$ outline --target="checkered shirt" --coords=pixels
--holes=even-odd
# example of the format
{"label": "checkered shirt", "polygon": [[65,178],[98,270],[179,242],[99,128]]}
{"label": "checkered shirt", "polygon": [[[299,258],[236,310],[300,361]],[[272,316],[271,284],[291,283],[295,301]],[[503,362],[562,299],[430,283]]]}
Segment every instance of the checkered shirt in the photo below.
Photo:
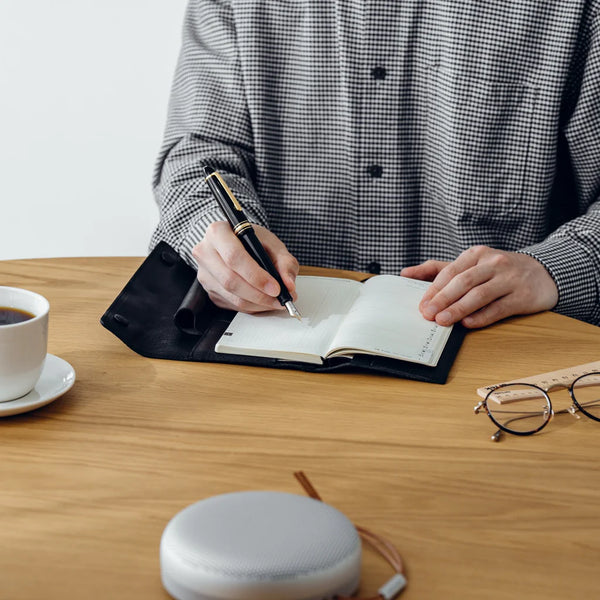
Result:
{"label": "checkered shirt", "polygon": [[600,325],[600,0],[386,0],[190,0],[185,18],[182,48],[174,80],[165,136],[154,174],[154,189],[161,216],[150,247],[165,239],[193,266],[191,251],[211,222],[223,219],[202,177],[203,164],[219,169],[253,221],[270,227],[302,264],[392,273],[430,258],[450,260],[474,244],[525,252],[542,262],[559,288],[558,312]]}

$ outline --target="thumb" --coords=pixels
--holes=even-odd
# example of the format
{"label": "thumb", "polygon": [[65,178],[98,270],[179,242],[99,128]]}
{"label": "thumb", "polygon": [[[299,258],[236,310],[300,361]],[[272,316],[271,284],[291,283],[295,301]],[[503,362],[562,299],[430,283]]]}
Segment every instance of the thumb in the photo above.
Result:
{"label": "thumb", "polygon": [[284,283],[292,295],[295,295],[295,283],[299,270],[299,264],[295,257],[286,250],[276,255],[274,259],[274,263],[277,270],[279,272]]}
{"label": "thumb", "polygon": [[299,271],[299,264],[297,260],[287,249],[284,243],[274,234],[265,228],[259,226],[255,226],[256,233],[264,247],[270,256],[274,265],[281,277],[284,283],[293,296],[295,293],[295,281]]}
{"label": "thumb", "polygon": [[406,277],[426,281],[433,281],[439,273],[448,263],[448,262],[433,260],[429,260],[416,266],[406,267],[400,271],[400,275]]}

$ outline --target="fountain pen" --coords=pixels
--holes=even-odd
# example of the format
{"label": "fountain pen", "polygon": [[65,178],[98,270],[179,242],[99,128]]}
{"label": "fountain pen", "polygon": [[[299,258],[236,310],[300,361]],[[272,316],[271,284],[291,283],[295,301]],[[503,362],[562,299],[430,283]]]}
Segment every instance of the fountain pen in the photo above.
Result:
{"label": "fountain pen", "polygon": [[205,180],[220,207],[230,224],[234,233],[241,242],[246,250],[262,268],[268,272],[277,282],[280,287],[280,293],[276,299],[286,308],[290,316],[301,320],[301,316],[293,302],[291,295],[281,278],[271,259],[257,237],[240,204],[220,174],[209,166],[203,166]]}

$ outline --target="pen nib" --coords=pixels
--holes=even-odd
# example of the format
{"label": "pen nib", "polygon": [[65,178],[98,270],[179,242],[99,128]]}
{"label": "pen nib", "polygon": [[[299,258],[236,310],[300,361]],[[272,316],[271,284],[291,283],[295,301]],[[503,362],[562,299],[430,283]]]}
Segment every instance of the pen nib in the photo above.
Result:
{"label": "pen nib", "polygon": [[300,322],[302,319],[302,317],[296,307],[292,301],[285,302],[285,306],[288,311],[289,315],[293,317],[298,319]]}

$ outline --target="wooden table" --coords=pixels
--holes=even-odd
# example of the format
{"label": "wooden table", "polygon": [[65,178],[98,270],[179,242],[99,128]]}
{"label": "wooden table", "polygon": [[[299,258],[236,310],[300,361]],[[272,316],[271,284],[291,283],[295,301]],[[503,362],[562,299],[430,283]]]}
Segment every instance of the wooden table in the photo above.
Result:
{"label": "wooden table", "polygon": [[[497,445],[489,441],[494,427],[485,415],[473,416],[477,386],[600,359],[600,329],[551,313],[513,319],[467,336],[446,386],[375,376],[307,373],[236,366],[152,360],[136,355],[99,324],[99,318],[142,260],[135,258],[74,258],[0,262],[0,284],[25,287],[44,294],[52,304],[48,351],[72,363],[78,376],[75,385],[65,396],[34,412],[0,419],[1,437],[0,479],[0,596],[3,600],[100,599],[168,599],[160,581],[158,549],[163,528],[179,510],[202,498],[232,491],[269,489],[303,494],[291,473],[302,468],[325,499],[355,522],[393,540],[406,560],[409,584],[402,599],[600,598],[600,423],[559,415],[542,433],[529,438],[507,437]],[[364,549],[362,594],[372,594],[393,574],[387,563],[371,550]],[[566,407],[566,399],[554,394],[555,408]],[[248,391],[243,398],[235,393],[241,386]]]}

